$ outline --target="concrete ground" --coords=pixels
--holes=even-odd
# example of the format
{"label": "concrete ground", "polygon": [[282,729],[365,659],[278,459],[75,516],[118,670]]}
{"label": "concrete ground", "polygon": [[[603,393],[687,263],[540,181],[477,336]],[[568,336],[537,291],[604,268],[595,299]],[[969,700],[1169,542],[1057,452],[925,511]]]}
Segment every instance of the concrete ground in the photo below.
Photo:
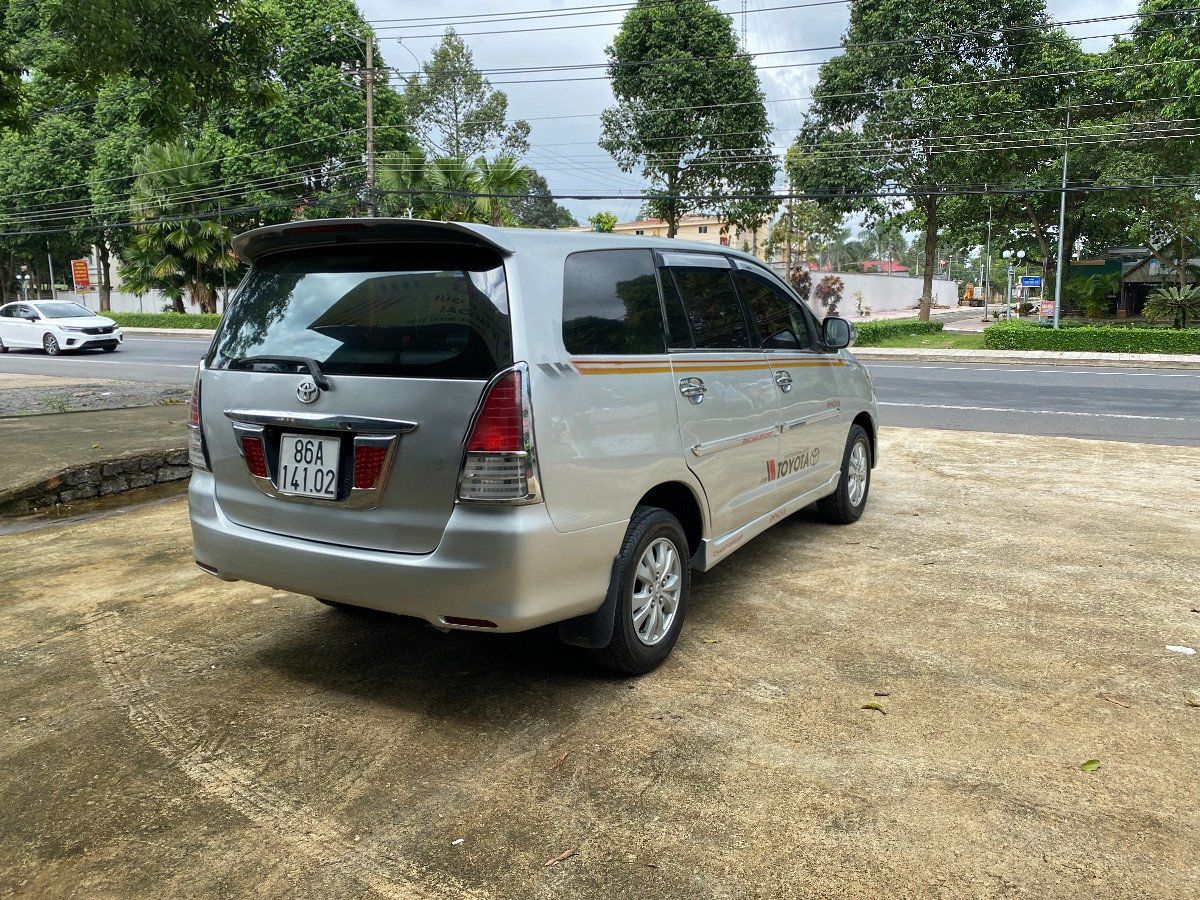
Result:
{"label": "concrete ground", "polygon": [[673,657],[657,673],[632,681],[604,676],[546,635],[441,635],[422,625],[370,615],[346,616],[299,596],[213,580],[192,567],[185,505],[176,500],[54,529],[0,535],[0,897],[547,898],[1176,898],[1200,896],[1198,769],[1200,658],[1167,649],[1200,647],[1200,450],[1065,439],[892,429],[886,430],[869,513],[855,526],[834,529],[799,517],[781,523],[695,582],[689,619]]}

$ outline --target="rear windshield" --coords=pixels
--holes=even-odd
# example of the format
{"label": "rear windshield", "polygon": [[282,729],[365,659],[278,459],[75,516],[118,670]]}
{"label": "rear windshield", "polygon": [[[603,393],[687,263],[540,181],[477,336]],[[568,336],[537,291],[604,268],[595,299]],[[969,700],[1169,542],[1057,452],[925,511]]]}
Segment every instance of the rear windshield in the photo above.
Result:
{"label": "rear windshield", "polygon": [[268,257],[251,268],[225,314],[208,361],[209,367],[295,372],[304,368],[279,357],[302,357],[315,360],[325,374],[452,379],[487,379],[512,363],[511,335],[505,277],[501,257],[491,249],[475,246],[394,244],[352,249],[320,249]]}

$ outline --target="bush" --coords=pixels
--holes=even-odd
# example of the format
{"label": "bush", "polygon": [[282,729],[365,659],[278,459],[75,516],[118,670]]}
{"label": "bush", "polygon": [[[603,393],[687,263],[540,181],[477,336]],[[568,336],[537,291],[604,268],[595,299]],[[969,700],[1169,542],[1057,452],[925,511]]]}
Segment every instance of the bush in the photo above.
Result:
{"label": "bush", "polygon": [[841,301],[844,288],[844,281],[835,275],[825,275],[813,290],[813,296],[830,315],[837,315],[838,307]]}
{"label": "bush", "polygon": [[984,332],[984,345],[987,349],[1138,353],[1200,354],[1200,329],[1181,330],[1161,328],[1117,327],[1085,325],[1055,330],[1051,328],[1023,322],[1002,322],[987,327]]}
{"label": "bush", "polygon": [[172,312],[154,313],[111,312],[102,314],[116,321],[121,327],[138,327],[184,329],[216,329],[222,317],[218,314],[183,314]]}
{"label": "bush", "polygon": [[902,336],[937,333],[944,329],[944,323],[940,322],[915,320],[874,321],[856,324],[857,336],[856,345],[861,347],[877,345],[888,339]]}

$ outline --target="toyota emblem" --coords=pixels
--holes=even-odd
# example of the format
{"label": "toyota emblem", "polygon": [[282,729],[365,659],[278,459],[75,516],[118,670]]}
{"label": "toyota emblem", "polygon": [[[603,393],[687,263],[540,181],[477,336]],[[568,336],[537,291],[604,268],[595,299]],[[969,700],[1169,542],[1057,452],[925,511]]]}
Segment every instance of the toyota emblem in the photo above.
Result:
{"label": "toyota emblem", "polygon": [[305,380],[299,384],[296,390],[298,399],[303,403],[310,404],[316,401],[320,394],[320,390],[317,384],[312,380]]}

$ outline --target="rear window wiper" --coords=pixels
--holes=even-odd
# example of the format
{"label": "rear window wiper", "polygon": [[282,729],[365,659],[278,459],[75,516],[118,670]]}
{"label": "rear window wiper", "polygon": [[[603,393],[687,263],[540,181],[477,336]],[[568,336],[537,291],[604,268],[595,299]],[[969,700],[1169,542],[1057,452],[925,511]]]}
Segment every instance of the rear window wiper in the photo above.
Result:
{"label": "rear window wiper", "polygon": [[237,368],[262,364],[290,364],[305,368],[312,377],[314,382],[323,390],[330,390],[331,386],[317,361],[309,357],[284,355],[258,355],[232,360],[229,368]]}

